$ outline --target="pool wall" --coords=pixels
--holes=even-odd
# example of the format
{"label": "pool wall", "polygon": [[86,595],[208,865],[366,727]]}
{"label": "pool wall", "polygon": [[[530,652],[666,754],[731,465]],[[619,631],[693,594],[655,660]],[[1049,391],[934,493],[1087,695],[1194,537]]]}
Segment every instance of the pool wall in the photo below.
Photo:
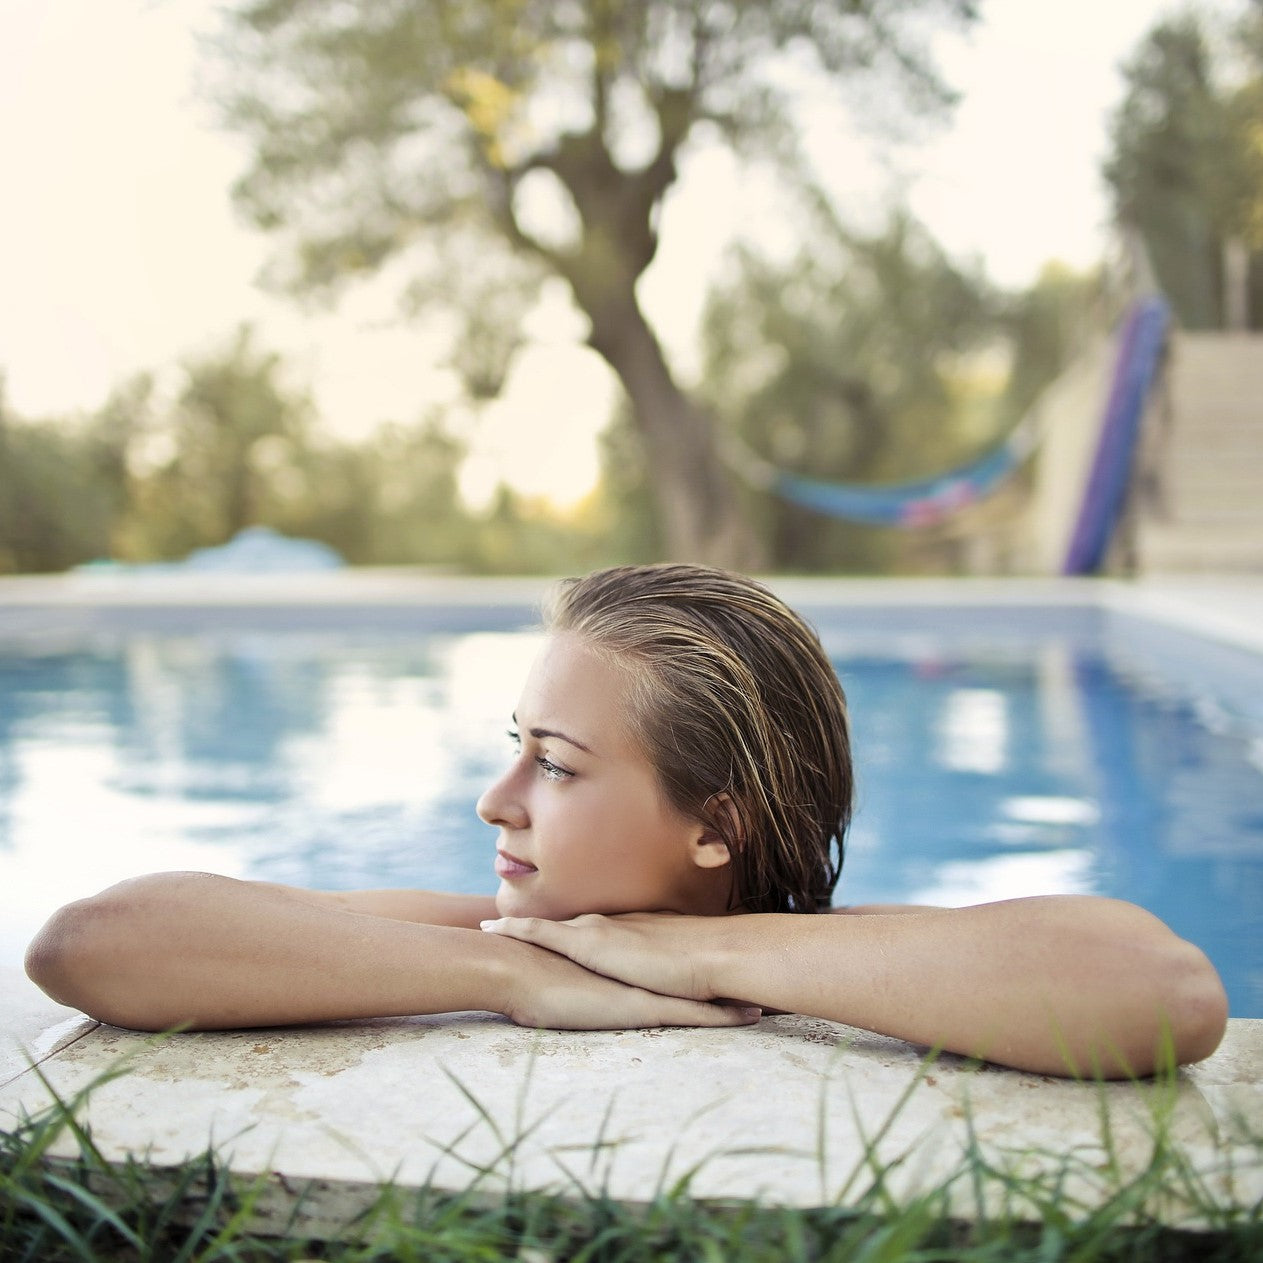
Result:
{"label": "pool wall", "polygon": [[[999,642],[1031,643],[1080,633],[1123,648],[1146,668],[1215,701],[1263,737],[1263,578],[1139,581],[1060,579],[836,579],[775,577],[766,581],[816,625],[827,645],[902,639],[914,648],[919,632]],[[285,630],[423,634],[430,631],[507,630],[533,625],[552,580],[545,578],[466,578],[384,568],[311,575],[58,575],[0,579],[0,640],[35,647],[140,631],[202,634]]]}

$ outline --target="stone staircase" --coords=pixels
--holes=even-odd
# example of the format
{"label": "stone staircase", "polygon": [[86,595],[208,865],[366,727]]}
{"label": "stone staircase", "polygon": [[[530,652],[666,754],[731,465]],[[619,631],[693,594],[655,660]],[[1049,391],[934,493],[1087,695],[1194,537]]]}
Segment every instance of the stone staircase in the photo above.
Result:
{"label": "stone staircase", "polygon": [[1263,334],[1185,333],[1175,335],[1169,374],[1169,409],[1157,408],[1148,416],[1144,463],[1149,470],[1148,489],[1136,507],[1134,547],[1140,573],[1263,572]]}

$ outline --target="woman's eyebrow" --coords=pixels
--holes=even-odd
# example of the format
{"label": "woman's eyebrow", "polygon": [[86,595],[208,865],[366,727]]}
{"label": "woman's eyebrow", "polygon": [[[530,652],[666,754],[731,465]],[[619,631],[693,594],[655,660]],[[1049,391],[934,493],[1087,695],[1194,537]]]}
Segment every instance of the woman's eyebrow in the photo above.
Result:
{"label": "woman's eyebrow", "polygon": [[568,743],[595,757],[595,752],[587,745],[562,731],[536,727],[527,730],[534,739],[556,738]]}
{"label": "woman's eyebrow", "polygon": [[[530,736],[536,739],[555,738],[562,740],[574,746],[595,757],[599,757],[587,744],[559,730],[537,727],[532,727],[527,730]],[[517,718],[515,713],[512,720],[517,724]]]}

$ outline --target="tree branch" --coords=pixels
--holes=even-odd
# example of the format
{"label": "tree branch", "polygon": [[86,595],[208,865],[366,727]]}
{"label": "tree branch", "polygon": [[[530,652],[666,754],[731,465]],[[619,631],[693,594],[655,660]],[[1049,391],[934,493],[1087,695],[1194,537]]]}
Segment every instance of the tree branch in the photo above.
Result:
{"label": "tree branch", "polygon": [[494,222],[513,247],[535,257],[563,276],[567,275],[568,260],[564,254],[549,247],[522,227],[513,205],[514,193],[522,178],[531,171],[537,169],[551,169],[547,155],[535,155],[510,169],[483,164],[489,192],[487,205]]}

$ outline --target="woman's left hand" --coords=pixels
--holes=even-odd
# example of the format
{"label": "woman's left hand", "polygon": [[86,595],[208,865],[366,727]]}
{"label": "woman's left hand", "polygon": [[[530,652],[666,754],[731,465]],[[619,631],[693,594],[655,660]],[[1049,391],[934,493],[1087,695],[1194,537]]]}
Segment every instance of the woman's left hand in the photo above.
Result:
{"label": "woman's left hand", "polygon": [[536,918],[505,918],[482,922],[482,929],[548,949],[596,973],[664,995],[701,1000],[717,999],[710,966],[722,932],[721,918],[663,913],[633,913],[610,916],[587,914],[562,922]]}

